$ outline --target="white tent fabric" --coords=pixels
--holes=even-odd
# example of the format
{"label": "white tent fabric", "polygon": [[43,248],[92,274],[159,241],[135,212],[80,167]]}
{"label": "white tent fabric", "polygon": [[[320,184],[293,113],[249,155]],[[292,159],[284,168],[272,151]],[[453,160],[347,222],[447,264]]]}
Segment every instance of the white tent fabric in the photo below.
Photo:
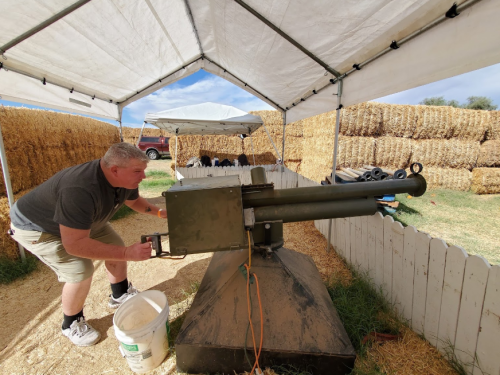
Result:
{"label": "white tent fabric", "polygon": [[263,121],[260,117],[249,114],[234,107],[215,103],[208,102],[195,105],[187,106],[145,115],[145,122],[176,135],[228,135],[245,134],[249,135],[263,125]]}
{"label": "white tent fabric", "polygon": [[[0,50],[5,51],[0,59],[0,96],[5,99],[110,118],[120,119],[123,106],[201,69],[217,74],[262,99],[275,108],[286,112],[287,123],[335,109],[338,75],[343,79],[343,105],[349,105],[397,92],[500,62],[500,7],[497,0],[457,0],[461,14],[453,18],[443,17],[455,0],[360,0],[353,2],[338,0],[283,0],[270,2],[261,0],[215,0],[207,1],[185,0],[1,0],[0,5]],[[77,8],[35,33],[29,31],[76,3]],[[394,40],[401,46],[397,49],[388,48]],[[361,64],[361,71],[352,69],[354,64]],[[426,30],[407,42],[418,30]],[[27,38],[18,38],[25,33],[30,34]]]}

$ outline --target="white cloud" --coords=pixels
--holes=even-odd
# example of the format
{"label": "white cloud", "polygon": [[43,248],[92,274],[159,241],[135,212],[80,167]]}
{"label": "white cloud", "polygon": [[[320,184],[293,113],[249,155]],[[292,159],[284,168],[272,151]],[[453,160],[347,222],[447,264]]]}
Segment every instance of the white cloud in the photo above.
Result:
{"label": "white cloud", "polygon": [[136,120],[142,123],[146,113],[152,113],[179,107],[207,102],[213,102],[233,106],[244,111],[274,109],[266,103],[249,93],[222,78],[215,76],[208,76],[188,86],[183,86],[178,83],[173,84],[157,91],[131,104],[124,108],[124,116],[128,116],[131,121]]}

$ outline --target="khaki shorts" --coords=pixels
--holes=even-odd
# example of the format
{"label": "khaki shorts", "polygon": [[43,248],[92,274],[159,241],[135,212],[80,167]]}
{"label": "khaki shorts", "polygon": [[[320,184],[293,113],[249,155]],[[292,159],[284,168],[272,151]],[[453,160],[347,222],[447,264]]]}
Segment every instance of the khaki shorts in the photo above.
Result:
{"label": "khaki shorts", "polygon": [[[91,259],[81,258],[68,254],[64,248],[60,237],[44,232],[22,230],[15,227],[11,224],[11,228],[13,232],[12,238],[50,267],[57,275],[60,282],[77,283],[85,280],[92,276],[94,271],[93,261]],[[96,232],[91,232],[90,238],[106,244],[112,244],[120,246],[124,246],[124,242],[114,230],[108,222],[102,229]]]}

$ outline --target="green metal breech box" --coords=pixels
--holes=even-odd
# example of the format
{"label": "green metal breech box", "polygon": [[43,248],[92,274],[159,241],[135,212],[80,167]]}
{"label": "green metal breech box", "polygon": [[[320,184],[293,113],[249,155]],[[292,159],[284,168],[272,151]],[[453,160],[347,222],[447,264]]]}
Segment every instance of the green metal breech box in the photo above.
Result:
{"label": "green metal breech box", "polygon": [[179,181],[163,194],[166,199],[168,218],[170,249],[171,255],[180,255],[209,252],[248,249],[248,241],[244,226],[243,206],[240,180],[238,176],[221,176],[219,177],[195,178],[186,178]]}

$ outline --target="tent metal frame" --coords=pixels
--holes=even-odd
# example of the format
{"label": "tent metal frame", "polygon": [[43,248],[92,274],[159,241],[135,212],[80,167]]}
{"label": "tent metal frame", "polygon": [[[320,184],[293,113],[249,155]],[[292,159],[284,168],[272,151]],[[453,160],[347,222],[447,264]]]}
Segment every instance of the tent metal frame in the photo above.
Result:
{"label": "tent metal frame", "polygon": [[38,25],[34,27],[0,47],[0,55],[4,55],[5,52],[11,48],[25,40],[59,20],[76,10],[92,0],[80,0],[75,3],[69,6]]}

